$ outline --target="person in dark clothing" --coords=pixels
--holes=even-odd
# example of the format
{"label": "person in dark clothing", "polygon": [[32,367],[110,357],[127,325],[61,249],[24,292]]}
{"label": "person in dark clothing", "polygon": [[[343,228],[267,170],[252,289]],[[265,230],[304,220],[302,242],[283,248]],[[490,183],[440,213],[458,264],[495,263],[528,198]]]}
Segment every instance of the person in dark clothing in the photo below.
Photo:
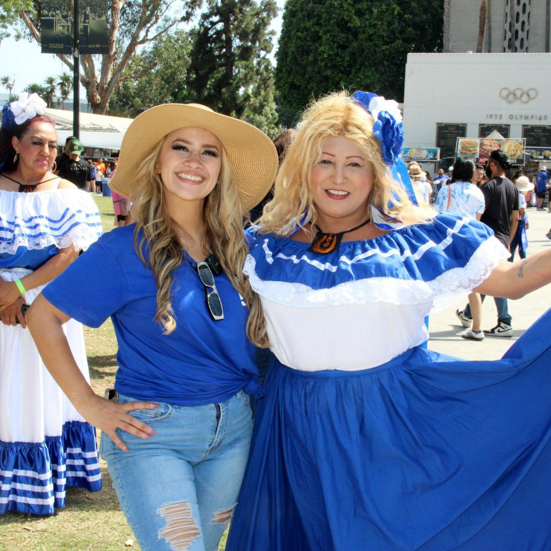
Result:
{"label": "person in dark clothing", "polygon": [[68,136],[65,143],[64,151],[56,157],[55,162],[55,168],[54,173],[58,174],[64,164],[68,161],[70,161],[69,146],[72,140],[78,139],[74,136]]}
{"label": "person in dark clothing", "polygon": [[91,165],[85,160],[80,158],[80,154],[82,153],[83,147],[80,141],[74,138],[69,144],[68,148],[69,152],[69,157],[67,161],[64,161],[58,172],[59,176],[72,182],[80,189],[88,191],[89,184],[94,178],[92,174]]}
{"label": "person in dark clothing", "polygon": [[[496,150],[491,153],[486,166],[486,172],[491,179],[481,187],[485,200],[485,210],[480,220],[493,230],[496,237],[506,248],[510,248],[510,237],[515,235],[518,223],[519,205],[518,191],[515,186],[505,175],[505,170],[510,167],[507,155],[502,150]],[[483,331],[486,336],[509,337],[513,335],[512,318],[508,311],[508,303],[506,298],[494,297],[498,313],[498,323],[493,329]],[[463,311],[457,309],[456,314],[466,328],[471,322],[471,313],[468,305]]]}

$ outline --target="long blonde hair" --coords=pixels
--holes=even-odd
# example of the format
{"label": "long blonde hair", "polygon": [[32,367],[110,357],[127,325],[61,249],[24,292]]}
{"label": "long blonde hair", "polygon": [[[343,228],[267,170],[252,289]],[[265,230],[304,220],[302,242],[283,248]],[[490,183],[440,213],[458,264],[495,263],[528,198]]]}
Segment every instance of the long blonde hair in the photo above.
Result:
{"label": "long blonde hair", "polygon": [[[155,278],[157,290],[157,310],[154,320],[162,325],[165,334],[171,334],[176,328],[176,321],[172,307],[171,294],[174,274],[184,260],[184,248],[181,242],[181,228],[169,215],[167,210],[164,187],[161,177],[155,170],[164,140],[164,137],[141,162],[136,173],[136,197],[133,209],[133,216],[136,222],[134,237],[135,250],[143,264],[152,271]],[[247,334],[250,339],[251,327],[263,327],[263,317],[259,298],[252,290],[248,280],[242,272],[248,250],[243,229],[245,212],[237,190],[232,181],[231,168],[226,152],[222,146],[221,151],[221,167],[218,183],[205,200],[204,207],[204,216],[206,228],[206,248],[216,255],[231,283],[244,300],[249,310],[249,318],[247,324]],[[150,251],[146,259],[146,246]],[[267,345],[267,339],[259,344]]]}
{"label": "long blonde hair", "polygon": [[[400,185],[392,178],[389,167],[383,162],[381,144],[373,134],[373,120],[370,114],[345,92],[331,94],[313,103],[305,112],[296,136],[288,148],[276,179],[273,198],[264,208],[263,214],[257,222],[260,233],[275,233],[285,235],[292,233],[298,226],[309,232],[303,225],[304,214],[309,212],[308,222],[316,223],[317,215],[312,193],[311,170],[321,157],[323,144],[326,139],[334,137],[345,137],[359,146],[374,167],[374,179],[370,202],[387,214],[409,224],[428,221],[436,214],[431,209],[418,207],[413,204]],[[250,339],[256,344],[267,342],[265,322],[251,319]],[[388,207],[392,198],[392,208]]]}
{"label": "long blonde hair", "polygon": [[[344,137],[354,142],[362,151],[373,165],[374,171],[373,189],[370,198],[370,203],[384,212],[409,224],[427,221],[435,215],[431,209],[415,207],[400,185],[392,178],[389,167],[383,162],[381,144],[373,133],[373,117],[344,91],[329,95],[313,103],[305,112],[297,134],[287,151],[276,180],[273,199],[265,206],[262,217],[258,221],[261,233],[289,233],[301,225],[301,219],[306,211],[310,214],[309,220],[314,223],[317,218],[316,208],[313,200],[311,178],[311,168],[321,159],[322,145],[326,139],[334,137]],[[392,208],[388,207],[392,198]]]}

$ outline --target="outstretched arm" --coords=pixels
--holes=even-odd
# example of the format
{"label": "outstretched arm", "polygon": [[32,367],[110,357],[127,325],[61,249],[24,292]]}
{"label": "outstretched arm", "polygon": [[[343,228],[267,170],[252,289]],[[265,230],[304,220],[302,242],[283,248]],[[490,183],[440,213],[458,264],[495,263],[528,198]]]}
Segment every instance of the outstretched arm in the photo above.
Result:
{"label": "outstretched arm", "polygon": [[485,281],[474,290],[480,293],[505,298],[516,299],[521,298],[527,294],[551,282],[551,250],[542,252],[528,258],[512,263],[503,260],[499,265]]}

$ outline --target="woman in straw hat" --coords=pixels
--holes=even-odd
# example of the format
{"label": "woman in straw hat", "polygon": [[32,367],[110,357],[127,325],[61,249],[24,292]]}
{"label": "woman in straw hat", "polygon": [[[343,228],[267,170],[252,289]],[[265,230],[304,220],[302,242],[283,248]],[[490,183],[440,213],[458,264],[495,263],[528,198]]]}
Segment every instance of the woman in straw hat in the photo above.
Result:
{"label": "woman in straw hat", "polygon": [[[118,168],[110,184],[114,190],[132,200],[135,224],[107,233],[41,296],[29,313],[29,326],[49,370],[84,418],[102,430],[101,454],[107,461],[123,511],[143,550],[187,549],[197,551],[215,549],[235,506],[249,448],[251,417],[248,394],[261,394],[253,358],[254,348],[245,334],[261,315],[259,302],[241,271],[248,249],[242,228],[244,215],[268,192],[277,171],[277,153],[269,138],[251,125],[214,112],[204,106],[168,104],[152,108],[136,118],[123,139]],[[96,328],[110,316],[113,321],[119,347],[115,396],[110,401],[93,393],[79,373],[62,334],[61,325],[71,317]],[[101,288],[82,285],[82,281],[97,280],[109,278],[109,285]]]}
{"label": "woman in straw hat", "polygon": [[356,100],[341,92],[322,99],[309,108],[276,178],[274,198],[266,207],[245,267],[253,288],[260,294],[267,324],[255,326],[252,336],[259,345],[267,336],[275,356],[266,383],[266,395],[259,403],[250,458],[225,551],[467,551],[549,549],[551,484],[551,342],[551,312],[547,314],[521,337],[502,360],[484,362],[462,361],[424,349],[428,334],[423,319],[432,309],[450,304],[473,289],[492,295],[518,297],[551,281],[551,250],[514,264],[504,261],[510,255],[486,226],[467,217],[417,208],[399,184],[408,186],[406,167],[399,157],[403,138],[398,106],[372,94],[359,93]]}

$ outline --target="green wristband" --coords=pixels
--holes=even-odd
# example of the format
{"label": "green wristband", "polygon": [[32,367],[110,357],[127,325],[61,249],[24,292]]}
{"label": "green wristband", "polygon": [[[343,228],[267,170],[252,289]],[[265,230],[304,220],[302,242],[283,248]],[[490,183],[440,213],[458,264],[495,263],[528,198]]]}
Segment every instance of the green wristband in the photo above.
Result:
{"label": "green wristband", "polygon": [[15,281],[15,283],[21,295],[22,295],[27,292],[26,291],[26,290],[20,279],[19,279]]}

